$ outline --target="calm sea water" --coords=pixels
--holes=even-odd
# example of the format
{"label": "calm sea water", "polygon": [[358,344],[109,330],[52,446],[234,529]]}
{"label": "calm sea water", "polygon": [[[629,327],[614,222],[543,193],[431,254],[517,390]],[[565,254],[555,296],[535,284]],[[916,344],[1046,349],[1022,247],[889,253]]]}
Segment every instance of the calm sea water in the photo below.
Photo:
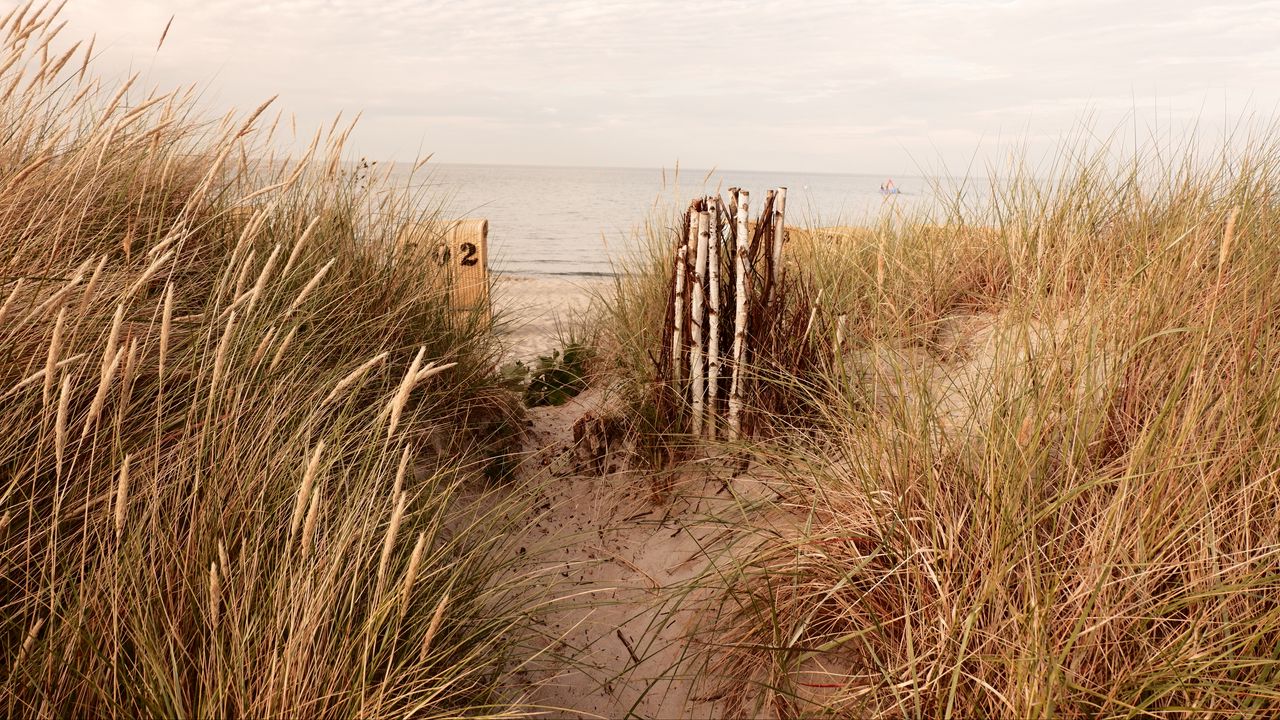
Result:
{"label": "calm sea water", "polygon": [[491,267],[500,272],[537,276],[585,277],[614,275],[615,268],[610,259],[622,259],[635,242],[636,232],[649,217],[669,218],[671,207],[684,207],[693,197],[734,185],[751,191],[753,207],[759,209],[767,189],[786,185],[788,222],[826,225],[867,222],[894,204],[903,209],[930,201],[927,181],[919,177],[893,177],[902,194],[886,198],[878,190],[885,176],[773,172],[707,171],[681,169],[678,176],[671,170],[464,165],[430,164],[421,178],[436,201],[443,200],[451,217],[484,217],[489,219]]}

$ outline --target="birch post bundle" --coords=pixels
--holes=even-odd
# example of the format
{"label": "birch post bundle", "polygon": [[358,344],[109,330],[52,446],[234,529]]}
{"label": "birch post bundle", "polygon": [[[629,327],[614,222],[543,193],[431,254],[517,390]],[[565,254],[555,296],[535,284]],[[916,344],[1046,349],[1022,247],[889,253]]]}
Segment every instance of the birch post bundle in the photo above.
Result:
{"label": "birch post bundle", "polygon": [[[800,334],[804,319],[794,328],[779,323],[791,306],[782,271],[781,254],[785,242],[784,189],[768,191],[758,222],[750,218],[750,193],[731,187],[729,203],[714,195],[692,200],[677,230],[666,317],[671,326],[664,329],[662,352],[657,358],[659,394],[673,411],[678,432],[717,440],[724,426],[728,440],[740,440],[755,423],[743,421],[750,411],[771,412],[765,407],[757,408],[759,391],[751,380],[753,362],[766,358],[776,363],[778,344]],[[731,322],[722,322],[722,314],[732,305]]]}

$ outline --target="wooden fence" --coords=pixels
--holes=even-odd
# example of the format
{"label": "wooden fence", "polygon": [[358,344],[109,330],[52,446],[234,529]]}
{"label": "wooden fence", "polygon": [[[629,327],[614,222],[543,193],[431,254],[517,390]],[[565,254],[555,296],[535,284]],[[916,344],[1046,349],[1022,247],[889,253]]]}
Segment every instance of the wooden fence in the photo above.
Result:
{"label": "wooden fence", "polygon": [[675,403],[674,411],[682,415],[681,429],[693,435],[734,440],[744,437],[744,411],[754,383],[750,370],[761,346],[770,344],[779,327],[787,297],[783,254],[787,239],[785,225],[786,187],[767,191],[757,220],[751,221],[751,195],[746,189],[730,188],[727,199],[717,195],[694,199],[684,216],[683,227],[676,233],[666,326],[657,370],[660,404]]}

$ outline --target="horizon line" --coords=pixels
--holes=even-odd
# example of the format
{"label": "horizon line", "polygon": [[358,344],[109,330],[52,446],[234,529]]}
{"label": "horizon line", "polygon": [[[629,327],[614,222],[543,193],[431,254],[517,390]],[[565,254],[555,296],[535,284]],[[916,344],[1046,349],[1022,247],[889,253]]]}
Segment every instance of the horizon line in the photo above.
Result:
{"label": "horizon line", "polygon": [[[799,170],[792,169],[774,170],[739,168],[702,167],[605,165],[554,164],[509,162],[503,163],[495,162],[452,161],[428,159],[422,166],[427,169],[433,165],[491,167],[543,168],[561,169],[651,171],[677,173],[697,172],[701,174],[715,173],[720,174],[737,172],[742,173],[796,174],[841,176],[855,175],[873,177],[904,177],[924,179],[941,176],[912,173],[890,174],[871,172],[854,172]],[[393,158],[391,159],[370,160],[370,162],[402,164],[411,166],[421,161],[409,161]],[[355,163],[370,159],[366,156],[357,159],[343,162]]]}

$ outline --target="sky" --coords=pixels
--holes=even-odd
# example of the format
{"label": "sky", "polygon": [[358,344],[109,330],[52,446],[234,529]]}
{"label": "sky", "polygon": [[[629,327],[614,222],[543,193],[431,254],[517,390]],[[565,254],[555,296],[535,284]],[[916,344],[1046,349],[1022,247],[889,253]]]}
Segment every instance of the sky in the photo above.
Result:
{"label": "sky", "polygon": [[[1161,138],[1195,128],[1211,141],[1242,121],[1268,122],[1280,101],[1280,3],[1093,0],[893,0],[870,2],[522,0],[68,0],[62,38],[96,37],[98,73],[111,78],[139,70],[150,84],[165,89],[199,82],[202,106],[216,116],[229,106],[251,109],[273,94],[303,129],[363,112],[349,146],[358,156],[409,161],[429,153],[439,162],[627,167],[673,167],[870,173],[959,172],[998,165],[1018,147],[1035,156],[1086,126],[1096,133]],[[172,16],[172,25],[160,50],[156,44]]]}

